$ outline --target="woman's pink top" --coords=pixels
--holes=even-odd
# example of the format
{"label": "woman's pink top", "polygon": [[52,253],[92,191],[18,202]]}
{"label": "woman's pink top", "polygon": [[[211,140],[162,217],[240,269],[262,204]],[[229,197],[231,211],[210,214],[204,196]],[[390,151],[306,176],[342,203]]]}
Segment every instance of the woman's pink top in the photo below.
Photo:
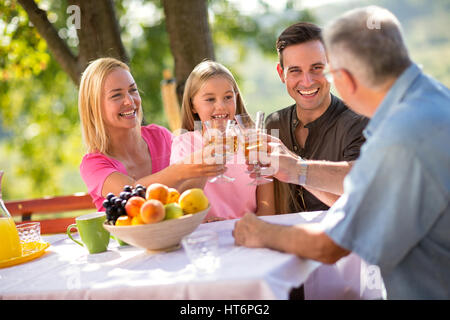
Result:
{"label": "woman's pink top", "polygon": [[[227,161],[226,165],[227,169],[224,175],[235,178],[234,182],[222,183],[214,183],[206,182],[204,189],[205,195],[208,197],[211,207],[207,217],[219,217],[227,219],[233,219],[242,217],[247,212],[256,212],[257,207],[256,196],[256,186],[249,184],[252,180],[246,172],[247,168],[242,150],[239,149],[238,152],[231,161]],[[191,153],[202,148],[202,134],[198,131],[183,133],[179,136],[174,136],[173,139],[170,163],[181,162]]]}
{"label": "woman's pink top", "polygon": [[[106,209],[101,205],[105,199],[102,195],[102,190],[104,182],[109,175],[114,172],[119,172],[128,175],[126,167],[119,161],[98,152],[86,154],[83,158],[80,167],[81,176],[84,181],[98,211],[103,211]],[[169,166],[170,162],[172,135],[168,129],[154,124],[150,124],[141,128],[141,134],[148,146],[152,162],[152,173],[155,173]]]}

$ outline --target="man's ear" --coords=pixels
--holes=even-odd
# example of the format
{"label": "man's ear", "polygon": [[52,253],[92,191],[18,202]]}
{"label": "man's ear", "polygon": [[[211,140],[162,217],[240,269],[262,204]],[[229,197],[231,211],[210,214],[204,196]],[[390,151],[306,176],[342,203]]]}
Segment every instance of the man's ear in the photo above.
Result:
{"label": "man's ear", "polygon": [[343,81],[345,85],[348,89],[351,94],[353,94],[356,92],[357,88],[357,84],[356,80],[352,74],[348,70],[344,69],[342,69],[341,72],[341,76],[343,77]]}
{"label": "man's ear", "polygon": [[277,71],[280,78],[283,84],[284,82],[285,84],[284,73],[283,68],[281,66],[279,62],[277,65]]}

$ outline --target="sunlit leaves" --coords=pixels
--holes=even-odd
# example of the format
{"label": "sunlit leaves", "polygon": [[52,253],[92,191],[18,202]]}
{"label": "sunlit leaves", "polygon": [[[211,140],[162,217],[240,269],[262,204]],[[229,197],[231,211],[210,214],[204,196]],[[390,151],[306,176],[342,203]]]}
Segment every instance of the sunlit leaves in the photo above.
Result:
{"label": "sunlit leaves", "polygon": [[38,74],[45,69],[49,62],[50,58],[45,41],[39,35],[34,28],[30,24],[27,15],[23,9],[13,1],[0,2],[0,10],[1,14],[0,25],[0,81],[6,81],[14,79],[29,78]]}

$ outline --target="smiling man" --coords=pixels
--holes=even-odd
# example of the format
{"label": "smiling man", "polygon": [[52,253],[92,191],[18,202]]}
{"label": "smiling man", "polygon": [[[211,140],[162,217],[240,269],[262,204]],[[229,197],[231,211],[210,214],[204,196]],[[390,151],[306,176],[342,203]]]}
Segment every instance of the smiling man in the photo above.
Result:
{"label": "smiling man", "polygon": [[[341,100],[330,93],[330,85],[324,76],[323,71],[328,62],[320,28],[314,24],[301,22],[293,25],[284,30],[277,40],[276,46],[279,56],[277,70],[281,80],[286,86],[287,91],[294,100],[295,104],[271,114],[268,118],[266,124],[267,129],[278,129],[281,141],[293,152],[304,159],[313,160],[344,161],[348,162],[356,160],[361,146],[365,142],[362,132],[367,123],[368,119],[349,110]],[[326,210],[336,201],[339,195],[314,188],[310,185],[286,184],[276,181],[277,198],[282,197],[287,212]]]}

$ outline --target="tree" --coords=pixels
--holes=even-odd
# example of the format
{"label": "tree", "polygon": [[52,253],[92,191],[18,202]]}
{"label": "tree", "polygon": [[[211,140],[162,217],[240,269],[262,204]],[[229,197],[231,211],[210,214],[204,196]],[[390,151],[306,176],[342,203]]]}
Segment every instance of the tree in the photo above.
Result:
{"label": "tree", "polygon": [[[90,61],[100,57],[107,56],[115,57],[128,63],[129,59],[122,42],[113,0],[84,1],[80,0],[68,0],[68,12],[73,11],[71,18],[80,24],[76,28],[79,41],[78,50],[78,55],[74,54],[64,40],[58,35],[58,31],[48,19],[46,12],[38,7],[34,0],[18,0],[21,5],[27,13],[29,18],[39,33],[46,41],[49,49],[62,68],[70,77],[75,84],[79,83],[81,73]],[[177,81],[177,90],[180,102],[182,96],[184,84],[194,66],[205,58],[214,59],[214,49],[208,22],[208,16],[206,0],[179,1],[175,0],[164,0],[163,4],[170,44],[175,63],[175,77]]]}
{"label": "tree", "polygon": [[175,62],[175,75],[177,86],[177,91],[178,99],[181,103],[184,89],[184,84],[193,68],[200,62],[205,59],[215,60],[213,43],[208,21],[207,4],[205,0],[177,1],[179,0],[164,0],[163,2],[167,31],[169,35],[171,51]]}
{"label": "tree", "polygon": [[117,58],[125,62],[129,60],[121,40],[118,23],[115,12],[113,0],[84,1],[80,0],[68,0],[68,11],[73,10],[73,17],[75,22],[81,22],[76,28],[79,41],[78,50],[78,55],[75,55],[64,41],[58,34],[58,32],[48,19],[46,11],[39,8],[34,0],[18,0],[27,13],[30,20],[36,28],[40,35],[46,40],[48,48],[52,53],[55,59],[76,85],[80,80],[80,75],[90,61],[100,57],[108,56]]}

